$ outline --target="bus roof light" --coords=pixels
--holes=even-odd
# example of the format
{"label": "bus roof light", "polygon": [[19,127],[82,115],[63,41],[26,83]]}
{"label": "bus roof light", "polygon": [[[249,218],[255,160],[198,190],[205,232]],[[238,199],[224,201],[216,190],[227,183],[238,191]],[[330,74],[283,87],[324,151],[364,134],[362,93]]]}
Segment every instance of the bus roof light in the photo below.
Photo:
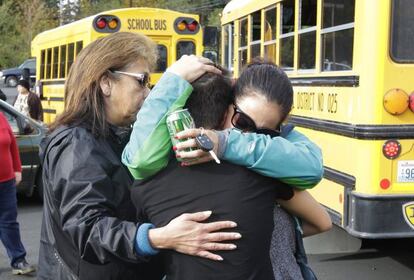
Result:
{"label": "bus roof light", "polygon": [[409,97],[409,107],[412,112],[414,112],[414,92],[412,92]]}
{"label": "bus roof light", "polygon": [[108,27],[111,29],[115,29],[117,27],[118,23],[117,19],[113,18],[115,19],[111,19],[108,24]]}
{"label": "bus roof light", "polygon": [[187,25],[188,30],[193,32],[197,30],[198,24],[199,23],[195,20],[193,21]]}
{"label": "bus roof light", "polygon": [[396,140],[389,140],[385,142],[382,149],[383,151],[384,156],[388,159],[394,159],[396,158],[400,155],[401,151],[401,144]]}
{"label": "bus roof light", "polygon": [[384,178],[384,180],[383,178],[380,182],[380,187],[385,190],[389,188],[391,184],[389,180]]}
{"label": "bus roof light", "polygon": [[177,25],[177,29],[180,31],[184,31],[187,27],[187,23],[183,20],[184,21],[180,21]]}
{"label": "bus roof light", "polygon": [[383,101],[383,105],[386,111],[389,113],[393,115],[399,115],[403,113],[408,109],[409,99],[409,98],[406,92],[400,89],[390,89],[384,96]]}
{"label": "bus roof light", "polygon": [[99,18],[96,22],[96,26],[100,29],[104,29],[106,27],[107,23],[106,19],[103,17]]}

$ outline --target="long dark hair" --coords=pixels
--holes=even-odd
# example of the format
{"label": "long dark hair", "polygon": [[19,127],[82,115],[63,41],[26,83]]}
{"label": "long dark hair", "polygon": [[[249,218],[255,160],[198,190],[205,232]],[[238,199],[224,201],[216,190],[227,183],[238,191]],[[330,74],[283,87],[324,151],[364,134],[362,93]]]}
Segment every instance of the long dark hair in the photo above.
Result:
{"label": "long dark hair", "polygon": [[132,64],[140,60],[146,61],[151,69],[158,58],[155,43],[145,36],[138,33],[118,32],[98,39],[90,44],[80,52],[70,70],[65,85],[65,106],[64,110],[50,126],[52,131],[61,125],[80,125],[84,126],[92,132],[96,137],[108,135],[108,124],[106,119],[104,98],[100,85],[101,78],[106,75],[111,79],[116,80],[116,76],[111,74],[110,70],[122,70]]}
{"label": "long dark hair", "polygon": [[291,110],[293,102],[293,89],[289,79],[286,74],[286,73],[273,63],[260,58],[254,58],[243,70],[235,85],[235,98],[236,100],[244,96],[252,94],[253,92],[264,96],[268,101],[277,103],[281,107],[282,113],[281,111],[282,120],[285,119]]}

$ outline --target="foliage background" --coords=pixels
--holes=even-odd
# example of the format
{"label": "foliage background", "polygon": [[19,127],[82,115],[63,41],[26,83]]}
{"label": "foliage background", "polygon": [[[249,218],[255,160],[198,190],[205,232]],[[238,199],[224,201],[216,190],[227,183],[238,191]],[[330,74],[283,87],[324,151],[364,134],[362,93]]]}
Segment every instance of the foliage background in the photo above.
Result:
{"label": "foliage background", "polygon": [[133,7],[154,7],[199,14],[200,18],[201,24],[219,26],[220,22],[220,13],[229,0],[117,0],[20,0],[16,1],[8,0],[0,0],[0,69],[19,66],[26,59],[30,57],[30,44],[33,38],[40,32],[107,10],[120,8]]}

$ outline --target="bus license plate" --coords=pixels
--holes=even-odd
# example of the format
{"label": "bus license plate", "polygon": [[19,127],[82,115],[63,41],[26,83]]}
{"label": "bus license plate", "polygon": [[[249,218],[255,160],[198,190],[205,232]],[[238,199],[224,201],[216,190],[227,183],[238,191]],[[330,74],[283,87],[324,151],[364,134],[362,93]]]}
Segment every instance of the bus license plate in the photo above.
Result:
{"label": "bus license plate", "polygon": [[414,182],[414,160],[410,160],[408,161],[398,161],[398,169],[397,182],[402,183]]}

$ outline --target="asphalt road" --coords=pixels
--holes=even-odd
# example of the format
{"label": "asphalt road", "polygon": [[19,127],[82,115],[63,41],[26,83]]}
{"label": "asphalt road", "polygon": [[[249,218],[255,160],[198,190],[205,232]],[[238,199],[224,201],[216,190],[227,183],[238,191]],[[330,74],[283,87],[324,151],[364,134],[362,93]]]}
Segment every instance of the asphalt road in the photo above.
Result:
{"label": "asphalt road", "polygon": [[[362,248],[356,252],[351,253],[331,254],[314,254],[308,255],[310,265],[314,270],[320,280],[387,280],[414,280],[414,239],[399,239],[397,240],[376,240],[374,241],[364,240],[362,244]],[[41,203],[35,198],[31,198],[19,197],[19,219],[23,244],[24,244],[28,253],[27,258],[30,263],[36,264],[39,247],[42,207]],[[36,279],[35,274],[25,277],[11,275],[8,258],[4,248],[0,245],[0,280],[27,279]],[[3,92],[8,96],[8,102],[12,102],[16,95],[15,89],[7,88],[2,88]],[[323,236],[312,245],[321,246],[330,241]]]}

